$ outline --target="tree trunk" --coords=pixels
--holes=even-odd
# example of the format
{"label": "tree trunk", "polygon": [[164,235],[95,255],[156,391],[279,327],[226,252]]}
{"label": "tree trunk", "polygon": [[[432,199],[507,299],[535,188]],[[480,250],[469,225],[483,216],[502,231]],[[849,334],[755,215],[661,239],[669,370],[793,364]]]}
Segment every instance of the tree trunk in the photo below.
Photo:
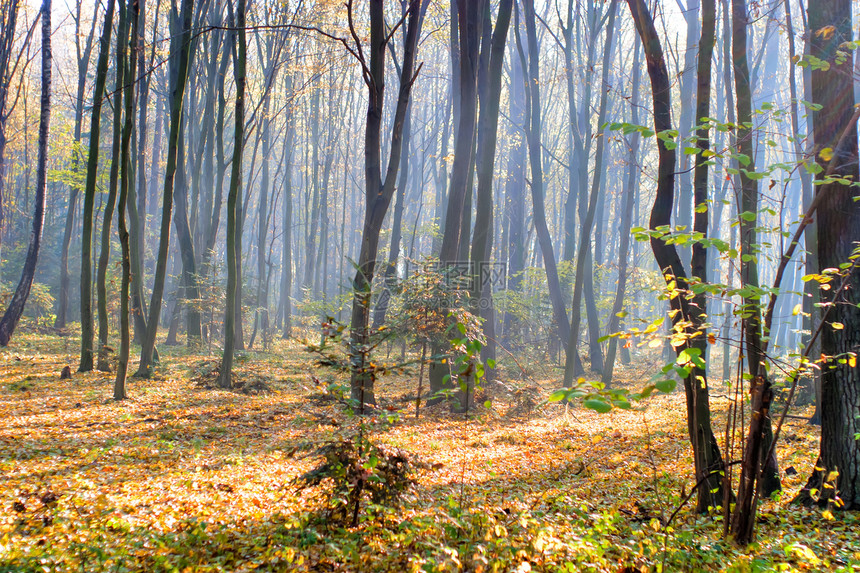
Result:
{"label": "tree trunk", "polygon": [[247,53],[245,23],[246,0],[236,0],[236,15],[238,42],[237,54],[234,60],[234,73],[237,91],[235,112],[234,145],[231,178],[227,202],[227,280],[224,351],[220,368],[218,382],[219,387],[226,389],[232,387],[232,366],[235,346],[236,312],[237,305],[240,256],[238,249],[238,198],[241,185],[243,151],[244,147],[244,115],[246,79],[246,63]]}
{"label": "tree trunk", "polygon": [[[495,274],[487,267],[491,257],[494,224],[493,217],[493,181],[500,109],[501,83],[506,41],[512,13],[513,0],[502,0],[499,5],[497,18],[490,43],[488,67],[484,84],[479,91],[481,108],[477,131],[478,141],[477,173],[478,179],[475,226],[472,242],[471,263],[473,272],[471,300],[484,320],[483,327],[488,342],[482,350],[482,361],[495,360],[495,318],[492,299],[492,279]],[[486,4],[484,17],[489,20],[490,5]],[[491,369],[487,369],[486,378],[492,377]]]}
{"label": "tree trunk", "polygon": [[[707,406],[706,393],[696,391],[706,372],[694,367],[684,382],[687,402],[688,431],[693,449],[696,481],[704,481],[697,490],[698,499],[697,510],[701,512],[723,503],[722,480],[719,474],[725,467],[711,427],[709,410]],[[671,87],[660,41],[644,0],[627,0],[645,51],[652,91],[655,126],[655,132],[661,133],[671,129]],[[653,231],[665,232],[671,226],[671,215],[674,203],[674,179],[676,163],[675,150],[669,150],[664,139],[658,139],[659,162],[658,167],[657,189],[648,227]],[[653,253],[668,285],[673,282],[681,292],[688,290],[688,284],[684,269],[674,244],[668,243],[661,237],[652,235],[650,242]],[[686,297],[682,295],[671,298],[672,322],[674,326],[684,321],[691,324],[695,316]],[[689,340],[675,349],[678,354],[693,347]],[[685,332],[689,337],[696,333],[696,329],[685,325]]]}
{"label": "tree trunk", "polygon": [[[744,297],[745,320],[744,327],[746,359],[750,376],[751,418],[743,454],[737,501],[731,523],[731,532],[739,546],[752,542],[758,493],[768,496],[781,488],[775,461],[759,459],[769,450],[772,438],[769,411],[773,396],[770,380],[765,368],[766,358],[762,336],[761,312],[758,294]],[[758,208],[758,183],[745,173],[755,171],[755,163],[753,139],[754,133],[751,128],[741,128],[738,134],[738,147],[740,154],[749,158],[749,163],[741,173],[741,192],[739,222],[741,261],[740,277],[742,286],[758,290],[759,282],[757,259],[761,251],[757,234]],[[736,92],[737,120],[740,125],[752,125],[752,108],[747,46],[747,34],[748,18],[745,0],[732,0],[732,54]]]}
{"label": "tree trunk", "polygon": [[121,170],[120,193],[118,205],[118,229],[122,252],[120,335],[121,339],[116,376],[114,384],[114,400],[122,400],[127,397],[126,380],[130,350],[130,307],[131,259],[131,242],[137,238],[130,237],[126,221],[126,214],[130,195],[134,204],[133,190],[134,185],[130,147],[134,118],[134,81],[137,71],[137,60],[135,50],[142,49],[143,45],[139,44],[138,29],[140,13],[140,0],[130,0],[128,6],[122,10],[126,23],[131,22],[130,45],[135,49],[128,53],[127,73],[125,75],[128,79],[123,88],[125,92],[125,124],[123,128],[121,147]]}
{"label": "tree trunk", "polygon": [[[587,283],[586,274],[592,282],[594,270],[591,260],[591,236],[597,206],[601,191],[605,141],[603,125],[605,121],[608,99],[609,68],[611,60],[615,18],[617,11],[617,0],[612,0],[609,9],[609,19],[607,25],[600,93],[600,102],[598,114],[598,126],[595,168],[586,216],[581,224],[573,297],[569,339],[567,343],[564,376],[563,382],[566,387],[572,386],[575,376],[582,374],[581,363],[577,369],[579,333],[580,331],[583,288]],[[595,350],[596,337],[590,336],[592,344],[591,357],[593,366],[597,366],[595,352],[600,353],[599,344]],[[589,316],[589,324],[595,324],[597,316]],[[590,299],[594,300],[594,293],[590,291]]]}
{"label": "tree trunk", "polygon": [[51,0],[43,0],[40,17],[42,37],[41,48],[42,59],[41,64],[41,85],[37,178],[34,202],[34,213],[28,248],[20,280],[5,312],[0,321],[0,346],[6,347],[22,314],[33,282],[40,249],[45,212],[45,202],[47,182],[47,164],[48,142],[50,127],[52,69],[51,22]]}
{"label": "tree trunk", "polygon": [[[855,257],[844,278],[835,278],[830,289],[821,291],[822,304],[821,353],[828,360],[821,368],[821,446],[816,468],[799,497],[801,502],[849,510],[860,510],[860,416],[860,370],[856,366],[856,357],[860,340],[860,272],[856,259],[860,230],[860,203],[857,188],[836,182],[820,185],[817,191],[822,200],[817,210],[819,273],[825,273],[827,268],[837,268]],[[843,43],[852,41],[853,8],[850,0],[810,0],[808,10],[812,55],[831,64],[830,70],[812,70],[812,102],[822,107],[812,113],[816,149],[834,148],[835,176],[858,181],[858,155],[856,126],[852,126],[843,146],[834,143],[849,121],[855,105],[850,57],[838,63],[835,56]],[[816,153],[819,163],[826,163],[821,153]],[[829,33],[819,33],[827,27],[833,28]]]}
{"label": "tree trunk", "polygon": [[[621,315],[623,308],[627,281],[633,209],[636,200],[637,192],[636,188],[639,168],[637,164],[641,136],[637,133],[632,133],[627,142],[630,157],[627,169],[627,175],[623,195],[623,206],[620,227],[620,239],[617,287],[607,332],[613,334],[619,332],[621,325]],[[638,39],[634,50],[631,107],[631,122],[634,126],[639,124],[640,61],[641,43]],[[618,342],[618,337],[611,337],[608,344],[605,365],[601,381],[607,386],[611,385]]]}
{"label": "tree trunk", "polygon": [[[85,90],[97,19],[97,5],[94,11],[91,29],[82,46],[81,42],[82,34],[81,27],[82,19],[81,12],[82,0],[78,0],[76,7],[76,29],[75,40],[78,69],[78,82],[74,121],[74,135],[75,147],[72,160],[72,170],[74,183],[70,185],[69,194],[69,201],[61,247],[60,270],[60,286],[58,300],[57,314],[54,326],[59,329],[65,328],[67,322],[70,291],[70,280],[68,268],[69,251],[74,228],[75,214],[79,192],[77,181],[77,176],[80,171],[82,157],[80,151],[82,144],[82,132]],[[2,168],[0,168],[0,180],[2,180]]]}
{"label": "tree trunk", "polygon": [[427,3],[420,0],[411,0],[400,85],[392,130],[388,165],[384,181],[382,177],[381,150],[381,130],[383,111],[386,40],[383,0],[370,0],[370,42],[368,47],[370,63],[362,62],[365,69],[364,79],[369,91],[365,138],[365,211],[361,244],[353,286],[353,300],[351,322],[351,353],[355,360],[351,378],[351,398],[358,406],[360,412],[364,413],[366,404],[375,404],[373,377],[370,367],[358,357],[367,357],[366,349],[371,340],[369,320],[372,282],[375,270],[381,226],[393,196],[402,147],[402,130],[415,76],[414,66],[420,29]]}
{"label": "tree trunk", "polygon": [[536,17],[533,0],[523,0],[528,50],[528,84],[530,96],[530,119],[527,134],[532,181],[531,188],[534,224],[547,278],[550,300],[553,310],[553,316],[558,329],[558,335],[561,340],[569,341],[569,325],[561,291],[552,239],[547,224],[541,151],[541,118],[539,60],[536,29]]}
{"label": "tree trunk", "polygon": [[[282,264],[281,291],[280,295],[283,321],[283,336],[286,340],[292,336],[292,319],[291,296],[293,274],[292,267],[292,226],[293,196],[292,173],[293,144],[295,132],[291,110],[287,116],[286,136],[284,144],[286,148],[284,193]],[[292,95],[292,74],[286,74],[285,83],[285,91],[288,98]]]}
{"label": "tree trunk", "polygon": [[171,57],[178,57],[177,72],[173,87],[170,114],[170,131],[168,139],[167,160],[164,179],[160,236],[153,289],[150,303],[146,334],[142,342],[140,364],[136,375],[147,379],[153,374],[155,343],[163,298],[170,239],[170,227],[172,215],[174,182],[177,166],[178,143],[181,135],[181,118],[189,67],[193,0],[182,0],[180,17],[182,24],[181,33],[173,36],[171,42]]}
{"label": "tree trunk", "polygon": [[94,324],[92,308],[92,250],[93,216],[98,171],[100,122],[110,51],[111,37],[116,0],[108,0],[100,45],[99,59],[97,64],[90,129],[89,148],[82,220],[81,296],[81,353],[78,371],[86,372],[93,370],[94,354]]}
{"label": "tree trunk", "polygon": [[97,272],[98,338],[98,351],[97,370],[107,372],[111,370],[109,361],[107,344],[109,331],[109,320],[107,306],[107,273],[110,256],[111,229],[113,214],[116,205],[120,162],[123,99],[125,76],[125,66],[128,38],[128,26],[127,7],[120,0],[119,19],[117,34],[116,79],[113,109],[113,136],[108,198],[103,211],[103,222],[101,230],[101,241]]}

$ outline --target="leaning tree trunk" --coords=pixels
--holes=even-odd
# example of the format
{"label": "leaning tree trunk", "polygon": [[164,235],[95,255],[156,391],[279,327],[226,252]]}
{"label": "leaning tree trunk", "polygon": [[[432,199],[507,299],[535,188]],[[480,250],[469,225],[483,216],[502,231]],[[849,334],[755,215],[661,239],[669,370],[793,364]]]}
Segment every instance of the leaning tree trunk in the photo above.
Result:
{"label": "leaning tree trunk", "polygon": [[155,352],[155,343],[163,298],[170,239],[170,230],[173,202],[174,179],[176,174],[178,143],[181,132],[181,119],[190,58],[191,26],[194,0],[182,0],[181,14],[182,32],[172,38],[171,57],[178,57],[178,67],[173,89],[170,113],[170,131],[168,139],[167,159],[163,191],[162,214],[159,247],[156,262],[155,275],[145,335],[142,342],[140,364],[136,375],[147,378],[152,375]]}
{"label": "leaning tree trunk", "polygon": [[[711,425],[707,401],[700,398],[708,396],[698,385],[705,375],[704,369],[694,367],[684,381],[687,398],[688,431],[693,449],[696,481],[699,483],[697,509],[703,511],[721,504],[723,500],[721,473],[724,465]],[[677,289],[682,292],[688,290],[688,282],[683,265],[674,244],[668,243],[656,232],[664,232],[671,224],[671,215],[674,203],[675,151],[668,148],[664,139],[658,139],[659,158],[656,194],[648,225],[653,232],[650,242],[653,253],[668,285],[674,282]],[[661,44],[652,19],[644,0],[627,0],[645,51],[651,85],[656,132],[661,133],[672,129],[671,114],[671,86]],[[675,349],[678,354],[691,349],[694,336],[698,331],[695,321],[699,315],[693,312],[686,296],[674,296],[670,301],[673,325],[687,324],[681,327],[688,339]]]}
{"label": "leaning tree trunk", "polygon": [[37,179],[34,202],[34,213],[28,248],[20,280],[0,323],[0,346],[7,346],[15,328],[22,315],[34,278],[41,242],[45,211],[47,176],[47,158],[51,105],[52,57],[51,34],[51,0],[44,0],[41,8],[42,56],[40,112],[37,169]]}

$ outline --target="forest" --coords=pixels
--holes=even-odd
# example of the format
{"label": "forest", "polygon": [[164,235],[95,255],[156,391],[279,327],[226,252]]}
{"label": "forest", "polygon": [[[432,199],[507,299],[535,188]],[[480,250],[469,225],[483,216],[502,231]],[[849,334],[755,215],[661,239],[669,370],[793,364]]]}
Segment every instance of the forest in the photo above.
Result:
{"label": "forest", "polygon": [[860,4],[851,0],[1,0],[0,19],[0,572],[381,571],[607,571],[860,571],[860,161],[857,154],[860,113]]}

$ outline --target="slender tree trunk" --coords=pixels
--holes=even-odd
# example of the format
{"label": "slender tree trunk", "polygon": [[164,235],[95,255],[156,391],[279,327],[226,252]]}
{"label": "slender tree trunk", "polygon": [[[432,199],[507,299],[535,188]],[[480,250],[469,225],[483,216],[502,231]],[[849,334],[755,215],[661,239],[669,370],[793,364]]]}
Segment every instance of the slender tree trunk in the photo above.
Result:
{"label": "slender tree trunk", "polygon": [[[586,216],[581,225],[579,245],[576,268],[570,328],[570,337],[567,343],[567,347],[564,376],[564,385],[569,388],[577,375],[582,374],[581,367],[577,369],[578,348],[583,288],[586,282],[586,274],[590,275],[593,281],[593,265],[585,265],[591,262],[591,236],[597,206],[601,191],[605,141],[603,123],[604,125],[608,101],[609,68],[611,60],[615,18],[617,11],[617,0],[611,0],[604,50],[600,103],[598,114],[598,125],[601,126],[597,134],[598,141],[596,151],[594,176]],[[596,366],[594,353],[595,349],[592,344],[592,364]],[[596,316],[589,316],[589,323],[596,321]],[[592,342],[597,342],[591,335]],[[596,349],[599,354],[599,345]]]}
{"label": "slender tree trunk", "polygon": [[155,275],[148,317],[146,334],[141,346],[141,357],[137,376],[147,378],[152,375],[157,331],[163,298],[170,239],[170,227],[172,215],[174,182],[177,166],[178,141],[181,135],[181,120],[190,56],[191,27],[193,7],[193,0],[182,0],[182,4],[180,16],[182,23],[181,33],[172,37],[171,57],[178,57],[177,73],[173,87],[170,115],[170,129],[168,144],[167,160],[163,190],[162,213],[159,247],[156,263]]}
{"label": "slender tree trunk", "polygon": [[128,24],[127,7],[120,1],[119,22],[117,34],[116,85],[114,93],[112,150],[108,196],[103,213],[103,222],[101,230],[101,241],[97,272],[98,336],[98,352],[97,369],[106,373],[111,370],[108,360],[108,348],[109,320],[107,306],[107,273],[110,257],[111,230],[113,214],[116,205],[119,176],[123,101],[128,34]]}
{"label": "slender tree trunk", "polygon": [[81,166],[82,127],[83,123],[85,89],[96,27],[98,8],[94,12],[90,31],[81,46],[82,32],[81,28],[82,18],[81,12],[82,0],[78,0],[76,8],[76,31],[75,40],[78,69],[78,84],[76,97],[74,123],[74,134],[75,148],[73,152],[72,164],[73,182],[69,190],[69,200],[61,248],[60,267],[60,291],[58,297],[57,315],[55,320],[54,327],[60,329],[65,328],[67,322],[70,291],[70,279],[68,268],[69,252],[74,228],[75,214],[79,192],[77,179]]}
{"label": "slender tree trunk", "polygon": [[189,223],[188,190],[188,181],[186,175],[185,148],[185,141],[181,136],[178,142],[176,179],[174,196],[175,200],[175,209],[173,213],[173,218],[182,265],[182,274],[181,278],[182,290],[181,300],[186,312],[186,333],[188,346],[193,347],[200,342],[201,332],[198,279],[196,257],[191,227]]}
{"label": "slender tree trunk", "polygon": [[[371,286],[375,270],[381,226],[393,196],[402,147],[402,130],[415,76],[414,71],[418,38],[427,3],[417,0],[411,1],[399,92],[392,131],[388,165],[384,181],[381,170],[381,131],[383,108],[386,37],[384,22],[384,6],[382,0],[370,0],[370,24],[369,63],[365,63],[365,80],[369,93],[365,138],[365,211],[361,244],[353,286],[353,300],[351,322],[351,351],[354,356],[367,356],[363,349],[370,343],[370,310]],[[351,380],[351,398],[359,407],[360,412],[364,413],[366,403],[375,404],[372,372],[366,363],[354,364]]]}
{"label": "slender tree trunk", "polygon": [[0,247],[2,247],[2,242],[5,219],[5,207],[4,202],[7,171],[6,158],[6,149],[8,140],[6,134],[6,125],[10,112],[7,108],[10,84],[11,85],[13,65],[12,63],[16,37],[15,33],[19,8],[22,3],[14,1],[5,3],[0,10],[0,48]]}
{"label": "slender tree trunk", "polygon": [[[637,164],[641,138],[638,133],[634,133],[628,138],[629,154],[630,158],[627,167],[627,174],[623,194],[623,204],[620,227],[620,239],[617,287],[608,327],[608,334],[614,334],[619,332],[621,324],[621,315],[624,304],[627,280],[633,210],[637,195],[636,188],[639,168]],[[641,43],[638,39],[634,50],[631,107],[631,124],[639,125],[639,111],[641,66],[640,65]],[[607,386],[611,385],[618,342],[619,338],[614,336],[609,339],[602,381]]]}
{"label": "slender tree trunk", "polygon": [[[704,371],[694,367],[684,383],[687,396],[688,431],[693,449],[696,481],[704,480],[698,489],[698,511],[706,511],[708,507],[715,507],[723,502],[722,481],[719,472],[723,470],[724,464],[711,425],[707,401],[698,401],[695,397],[703,398],[707,394],[694,392],[704,375]],[[660,41],[644,0],[627,0],[644,47],[652,89],[653,104],[656,132],[661,133],[672,129],[671,114],[671,87]],[[650,230],[663,232],[670,227],[674,200],[674,180],[676,165],[676,152],[668,148],[664,139],[658,139],[658,151],[659,155],[657,189],[649,223]],[[652,235],[650,242],[653,253],[668,285],[672,282],[681,293],[689,289],[684,268],[674,244],[668,243],[659,235]],[[686,297],[682,295],[670,299],[672,325],[692,324],[694,314]],[[692,348],[691,336],[698,333],[695,327],[681,326],[689,338],[675,350],[679,354]]]}
{"label": "slender tree trunk", "polygon": [[135,105],[134,98],[134,81],[137,71],[136,65],[138,60],[135,50],[142,49],[142,45],[138,44],[138,28],[140,13],[140,0],[129,0],[129,5],[124,9],[126,22],[131,21],[130,45],[135,49],[128,53],[127,73],[125,75],[128,80],[123,88],[125,92],[125,124],[123,128],[121,147],[121,170],[120,193],[118,205],[118,229],[122,252],[120,335],[121,339],[116,376],[114,384],[114,400],[122,400],[127,397],[126,386],[130,348],[130,302],[131,266],[131,243],[137,237],[130,237],[126,221],[126,212],[129,205],[134,203],[134,194],[130,192],[134,187],[130,146],[133,129]]}
{"label": "slender tree trunk", "polygon": [[52,69],[51,20],[51,0],[43,0],[40,17],[42,37],[41,46],[41,88],[36,190],[34,200],[34,213],[28,248],[20,280],[5,312],[0,320],[0,346],[6,347],[22,314],[33,282],[40,249],[45,213],[47,178],[47,164],[48,142],[50,126]]}
{"label": "slender tree trunk", "polygon": [[98,171],[100,122],[110,53],[111,35],[116,0],[108,0],[105,15],[105,19],[100,44],[99,60],[97,64],[90,127],[89,150],[82,219],[81,297],[81,351],[79,371],[85,372],[93,370],[94,354],[94,324],[92,306],[92,253],[93,215]]}
{"label": "slender tree trunk", "polygon": [[559,338],[564,341],[569,340],[569,325],[561,291],[552,240],[547,223],[541,151],[541,119],[539,57],[536,28],[536,17],[533,0],[523,0],[528,50],[528,90],[530,94],[530,118],[527,134],[531,172],[531,189],[534,224],[547,278],[549,294]]}
{"label": "slender tree trunk", "polygon": [[[751,412],[750,424],[744,450],[738,489],[738,497],[731,523],[731,532],[738,544],[745,545],[751,542],[753,537],[758,493],[768,496],[781,488],[775,461],[761,459],[768,451],[772,437],[769,412],[773,396],[770,380],[766,368],[759,296],[753,295],[744,297],[745,314],[744,327],[746,359],[750,376]],[[741,284],[754,290],[759,287],[758,258],[761,252],[757,234],[758,208],[758,183],[745,173],[755,171],[754,130],[746,127],[738,132],[738,150],[751,161],[741,173],[741,196],[739,214],[739,228],[742,260],[740,272]],[[732,0],[732,51],[737,104],[737,117],[739,125],[752,125],[752,104],[747,45],[747,26],[749,25],[745,0]]]}
{"label": "slender tree trunk", "polygon": [[234,73],[237,91],[235,112],[234,145],[231,177],[227,203],[227,282],[225,324],[225,342],[218,382],[219,387],[226,389],[232,387],[232,367],[235,345],[235,331],[239,273],[238,269],[240,264],[237,240],[238,228],[238,198],[241,185],[243,150],[244,146],[244,115],[246,79],[246,52],[245,13],[246,7],[245,0],[236,0],[236,16],[238,43],[238,48],[234,63]]}
{"label": "slender tree trunk", "polygon": [[[291,296],[293,278],[292,261],[292,224],[293,196],[292,173],[293,145],[295,134],[292,112],[289,111],[286,119],[287,129],[284,145],[287,149],[284,178],[283,244],[282,253],[281,303],[283,315],[283,335],[285,339],[290,338],[292,331],[292,319]],[[285,80],[285,90],[288,97],[293,94],[292,85],[292,74],[287,74]]]}
{"label": "slender tree trunk", "polygon": [[[502,69],[513,4],[512,0],[502,0],[499,5],[498,13],[489,48],[489,62],[483,89],[479,90],[481,109],[477,130],[478,142],[477,174],[478,180],[475,227],[472,242],[471,262],[473,273],[473,290],[470,297],[484,321],[483,326],[488,341],[481,353],[483,361],[495,360],[495,315],[493,310],[491,274],[485,271],[492,271],[488,266],[491,256],[494,224],[493,217],[493,181],[500,109]],[[485,5],[485,18],[489,20],[490,5]],[[489,378],[492,374],[490,368],[485,376]]]}

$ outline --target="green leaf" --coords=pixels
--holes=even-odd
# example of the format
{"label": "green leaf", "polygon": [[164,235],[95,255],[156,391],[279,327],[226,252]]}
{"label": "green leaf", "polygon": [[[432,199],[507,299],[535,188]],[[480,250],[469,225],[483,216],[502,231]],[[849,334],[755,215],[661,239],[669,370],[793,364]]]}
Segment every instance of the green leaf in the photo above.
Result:
{"label": "green leaf", "polygon": [[548,397],[547,402],[558,402],[566,399],[568,395],[568,390],[558,390],[553,393]]}
{"label": "green leaf", "polygon": [[672,379],[657,381],[654,385],[658,390],[664,393],[669,393],[675,390],[676,385],[676,381]]}
{"label": "green leaf", "polygon": [[600,413],[607,413],[612,410],[612,405],[605,401],[601,399],[591,399],[583,401],[583,405],[588,408],[596,411]]}

